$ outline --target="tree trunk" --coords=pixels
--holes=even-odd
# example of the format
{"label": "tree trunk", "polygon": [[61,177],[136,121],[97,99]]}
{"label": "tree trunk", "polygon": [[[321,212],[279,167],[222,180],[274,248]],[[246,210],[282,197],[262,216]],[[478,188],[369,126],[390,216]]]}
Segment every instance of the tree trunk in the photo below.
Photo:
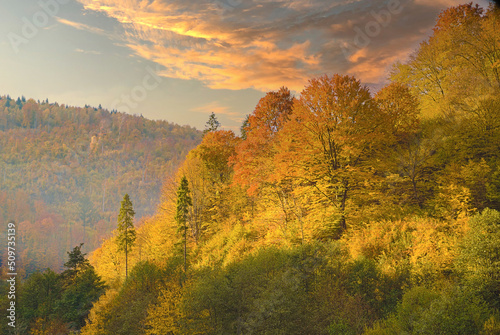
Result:
{"label": "tree trunk", "polygon": [[126,246],[125,248],[126,268],[126,280],[128,277],[128,228],[126,228],[125,237]]}
{"label": "tree trunk", "polygon": [[187,260],[186,262],[187,256],[187,227],[185,222],[184,231],[184,250],[183,254],[184,258],[184,274],[186,274],[187,268]]}
{"label": "tree trunk", "polygon": [[340,210],[341,208],[341,217],[340,222],[341,234],[345,232],[347,228],[346,223],[345,214],[346,202],[348,194],[348,186],[349,182],[345,179],[343,182],[344,189],[342,193],[341,205]]}

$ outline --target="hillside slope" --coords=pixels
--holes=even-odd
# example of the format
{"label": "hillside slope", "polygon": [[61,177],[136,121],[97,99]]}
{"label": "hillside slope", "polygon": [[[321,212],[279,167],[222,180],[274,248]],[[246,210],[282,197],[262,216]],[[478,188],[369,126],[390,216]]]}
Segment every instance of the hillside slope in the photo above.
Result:
{"label": "hillside slope", "polygon": [[159,202],[162,185],[166,176],[174,172],[189,150],[199,143],[202,134],[192,127],[180,126],[163,121],[152,121],[140,116],[135,116],[89,107],[80,108],[19,98],[14,100],[7,96],[1,96],[0,104],[0,221],[14,220],[18,223],[20,240],[20,263],[28,272],[48,267],[60,269],[67,251],[84,241],[84,250],[93,250],[116,226],[116,216],[122,196],[128,192],[133,194],[138,219],[154,213]]}

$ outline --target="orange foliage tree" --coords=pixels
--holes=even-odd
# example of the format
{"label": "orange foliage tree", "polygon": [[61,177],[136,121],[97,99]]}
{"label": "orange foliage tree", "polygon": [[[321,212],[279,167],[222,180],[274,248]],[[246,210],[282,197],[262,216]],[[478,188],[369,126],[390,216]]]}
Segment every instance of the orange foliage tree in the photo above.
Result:
{"label": "orange foliage tree", "polygon": [[349,197],[354,190],[359,189],[372,177],[369,160],[376,150],[386,140],[388,131],[386,114],[371,97],[367,88],[362,86],[354,77],[335,75],[312,79],[302,93],[294,108],[292,115],[280,135],[280,146],[281,152],[277,157],[279,168],[276,172],[285,178],[290,178],[298,182],[300,186],[311,190],[317,195],[316,199],[328,207],[334,207],[336,211],[335,218],[331,218],[342,232],[347,228],[346,221],[347,205]]}
{"label": "orange foliage tree", "polygon": [[245,127],[246,139],[239,144],[236,148],[236,155],[231,159],[234,163],[234,180],[239,184],[248,188],[248,194],[254,194],[269,181],[273,173],[273,157],[276,153],[274,145],[276,141],[276,135],[283,127],[288,120],[293,108],[294,99],[290,91],[283,86],[278,92],[269,92],[258,103],[253,113],[249,116],[247,126]]}
{"label": "orange foliage tree", "polygon": [[195,242],[197,243],[203,232],[209,229],[209,224],[222,218],[227,209],[222,206],[228,202],[223,200],[230,194],[229,185],[232,178],[232,168],[229,164],[230,157],[234,155],[235,148],[239,140],[232,131],[219,130],[207,132],[204,137],[201,144],[190,152],[186,160],[180,169],[178,175],[184,175],[188,179],[191,191],[192,201],[192,205],[189,210],[189,217],[188,222]]}

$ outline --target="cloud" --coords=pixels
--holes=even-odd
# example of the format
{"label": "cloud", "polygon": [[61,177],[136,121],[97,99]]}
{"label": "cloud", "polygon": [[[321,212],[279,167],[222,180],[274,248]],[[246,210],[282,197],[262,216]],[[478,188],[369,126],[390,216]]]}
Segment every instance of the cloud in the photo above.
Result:
{"label": "cloud", "polygon": [[80,48],[76,49],[73,51],[80,53],[88,54],[99,55],[101,54],[101,52],[92,50],[87,50],[79,49]]}
{"label": "cloud", "polygon": [[104,30],[94,27],[81,23],[68,20],[58,17],[56,17],[56,20],[60,23],[74,28],[80,30],[84,30],[103,35],[107,34]]}
{"label": "cloud", "polygon": [[[341,73],[353,74],[366,83],[378,83],[384,80],[388,66],[397,59],[406,55],[414,49],[434,24],[437,14],[453,1],[443,0],[252,0],[79,0],[87,10],[102,12],[115,19],[122,25],[124,33],[119,37],[121,43],[125,44],[138,56],[162,65],[161,75],[167,77],[199,80],[212,89],[229,89],[236,90],[250,88],[264,91],[275,90],[284,85],[299,92],[311,77],[326,74]],[[57,19],[62,23],[81,29],[102,33],[99,29],[61,19]]]}
{"label": "cloud", "polygon": [[195,108],[192,108],[190,111],[206,114],[211,114],[212,112],[216,114],[217,115],[225,115],[231,117],[240,117],[240,114],[230,110],[229,107],[220,105],[220,103],[216,101],[214,101]]}

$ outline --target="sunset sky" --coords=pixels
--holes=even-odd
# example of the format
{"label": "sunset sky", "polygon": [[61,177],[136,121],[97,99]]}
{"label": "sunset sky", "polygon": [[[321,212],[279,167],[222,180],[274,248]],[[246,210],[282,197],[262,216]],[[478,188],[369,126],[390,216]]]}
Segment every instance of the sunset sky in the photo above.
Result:
{"label": "sunset sky", "polygon": [[[1,0],[0,5],[0,95],[21,96],[80,106],[87,104],[141,115],[154,119],[163,119],[183,125],[188,124],[202,130],[210,112],[215,112],[225,128],[237,131],[246,114],[251,113],[260,98],[268,91],[287,86],[298,95],[310,77],[337,73],[354,75],[374,91],[385,83],[390,65],[397,60],[403,60],[429,35],[439,13],[447,7],[466,2],[446,0],[171,0]],[[483,7],[488,7],[488,1],[477,1]]]}

